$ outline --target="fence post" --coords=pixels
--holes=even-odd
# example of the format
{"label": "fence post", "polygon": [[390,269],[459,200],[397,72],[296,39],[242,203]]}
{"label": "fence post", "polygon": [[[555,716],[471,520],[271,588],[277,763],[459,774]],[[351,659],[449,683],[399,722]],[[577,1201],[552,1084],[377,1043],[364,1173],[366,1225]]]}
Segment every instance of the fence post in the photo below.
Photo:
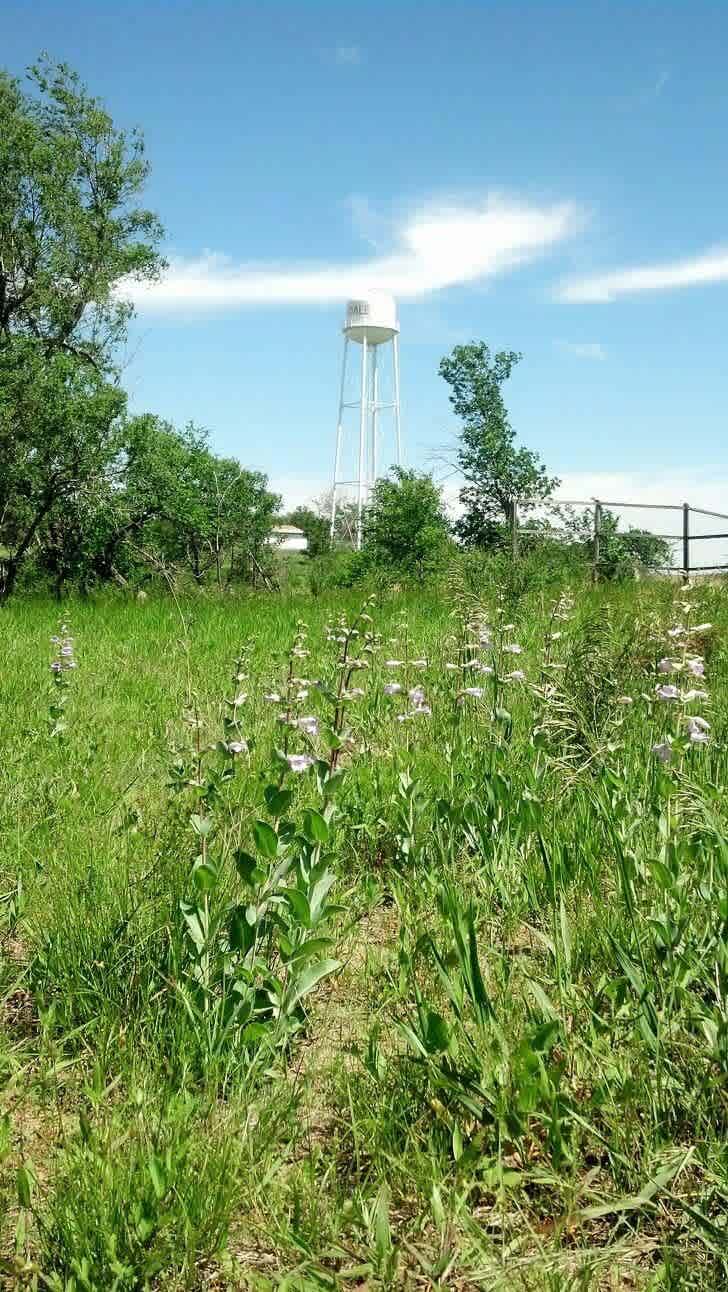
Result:
{"label": "fence post", "polygon": [[684,581],[688,582],[690,573],[690,556],[689,547],[690,541],[689,524],[690,504],[684,503],[682,508],[683,512],[683,565]]}
{"label": "fence post", "polygon": [[600,551],[600,538],[602,511],[602,506],[600,502],[595,499],[594,508],[593,560],[593,581],[597,582],[599,575]]}
{"label": "fence post", "polygon": [[512,558],[515,562],[518,556],[518,506],[516,498],[511,500],[511,540]]}

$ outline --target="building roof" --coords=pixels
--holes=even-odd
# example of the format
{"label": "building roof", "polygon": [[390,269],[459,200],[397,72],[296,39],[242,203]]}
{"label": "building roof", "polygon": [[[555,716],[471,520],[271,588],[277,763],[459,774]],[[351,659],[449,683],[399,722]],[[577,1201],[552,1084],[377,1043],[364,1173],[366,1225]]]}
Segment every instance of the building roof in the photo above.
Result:
{"label": "building roof", "polygon": [[304,536],[304,531],[294,525],[282,524],[273,526],[271,532],[275,534],[297,535]]}

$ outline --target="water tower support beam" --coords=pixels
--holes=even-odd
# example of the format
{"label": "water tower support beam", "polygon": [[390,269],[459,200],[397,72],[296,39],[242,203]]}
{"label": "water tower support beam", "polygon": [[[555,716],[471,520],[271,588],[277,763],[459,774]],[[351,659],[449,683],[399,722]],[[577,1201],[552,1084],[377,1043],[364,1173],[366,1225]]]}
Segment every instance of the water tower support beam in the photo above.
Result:
{"label": "water tower support beam", "polygon": [[368,348],[366,335],[362,340],[361,391],[360,430],[358,480],[357,513],[357,550],[361,550],[362,542],[362,527],[365,453],[368,416],[368,375],[367,366]]}
{"label": "water tower support beam", "polygon": [[377,443],[378,391],[378,376],[377,361],[378,351],[377,347],[373,347],[372,360],[372,460],[370,485],[373,486],[377,478]]}
{"label": "water tower support beam", "polygon": [[402,467],[401,442],[400,408],[399,357],[398,333],[393,336],[394,393],[394,405],[396,436],[396,445],[397,465]]}
{"label": "water tower support beam", "polygon": [[343,430],[343,416],[346,368],[349,339],[345,336],[343,355],[336,441],[334,471],[331,504],[330,537],[333,544],[335,531],[336,509],[336,496],[340,465],[341,449]]}

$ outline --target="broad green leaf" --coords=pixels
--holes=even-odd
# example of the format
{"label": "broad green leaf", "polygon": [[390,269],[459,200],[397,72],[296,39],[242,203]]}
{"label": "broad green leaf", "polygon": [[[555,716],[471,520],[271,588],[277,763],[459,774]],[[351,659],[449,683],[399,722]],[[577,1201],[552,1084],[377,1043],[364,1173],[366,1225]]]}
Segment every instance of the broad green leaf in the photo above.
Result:
{"label": "broad green leaf", "polygon": [[278,836],[270,824],[261,820],[257,820],[253,827],[253,834],[256,846],[261,855],[270,860],[276,857],[278,846]]}

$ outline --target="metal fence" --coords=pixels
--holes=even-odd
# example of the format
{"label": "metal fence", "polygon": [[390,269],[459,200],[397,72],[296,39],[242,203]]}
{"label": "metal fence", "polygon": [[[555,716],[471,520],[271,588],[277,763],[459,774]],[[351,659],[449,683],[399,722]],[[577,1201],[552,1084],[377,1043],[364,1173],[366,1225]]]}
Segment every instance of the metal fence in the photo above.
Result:
{"label": "metal fence", "polygon": [[[607,501],[594,498],[586,500],[553,500],[552,507],[578,507],[592,512],[592,558],[595,576],[599,573],[601,558],[600,548],[603,531],[603,517],[605,509],[615,510],[662,511],[678,514],[681,520],[679,533],[664,533],[640,527],[641,532],[676,545],[682,559],[668,566],[658,567],[665,571],[681,574],[687,579],[691,573],[728,570],[728,562],[698,563],[691,559],[691,547],[698,543],[722,540],[728,542],[728,528],[723,532],[698,532],[691,518],[701,517],[728,522],[728,515],[692,506],[688,503],[670,504]],[[511,504],[511,518],[510,525],[512,552],[515,558],[519,552],[519,540],[522,535],[543,538],[556,537],[567,532],[562,528],[550,526],[546,528],[522,526],[519,522],[518,502],[514,500]]]}

